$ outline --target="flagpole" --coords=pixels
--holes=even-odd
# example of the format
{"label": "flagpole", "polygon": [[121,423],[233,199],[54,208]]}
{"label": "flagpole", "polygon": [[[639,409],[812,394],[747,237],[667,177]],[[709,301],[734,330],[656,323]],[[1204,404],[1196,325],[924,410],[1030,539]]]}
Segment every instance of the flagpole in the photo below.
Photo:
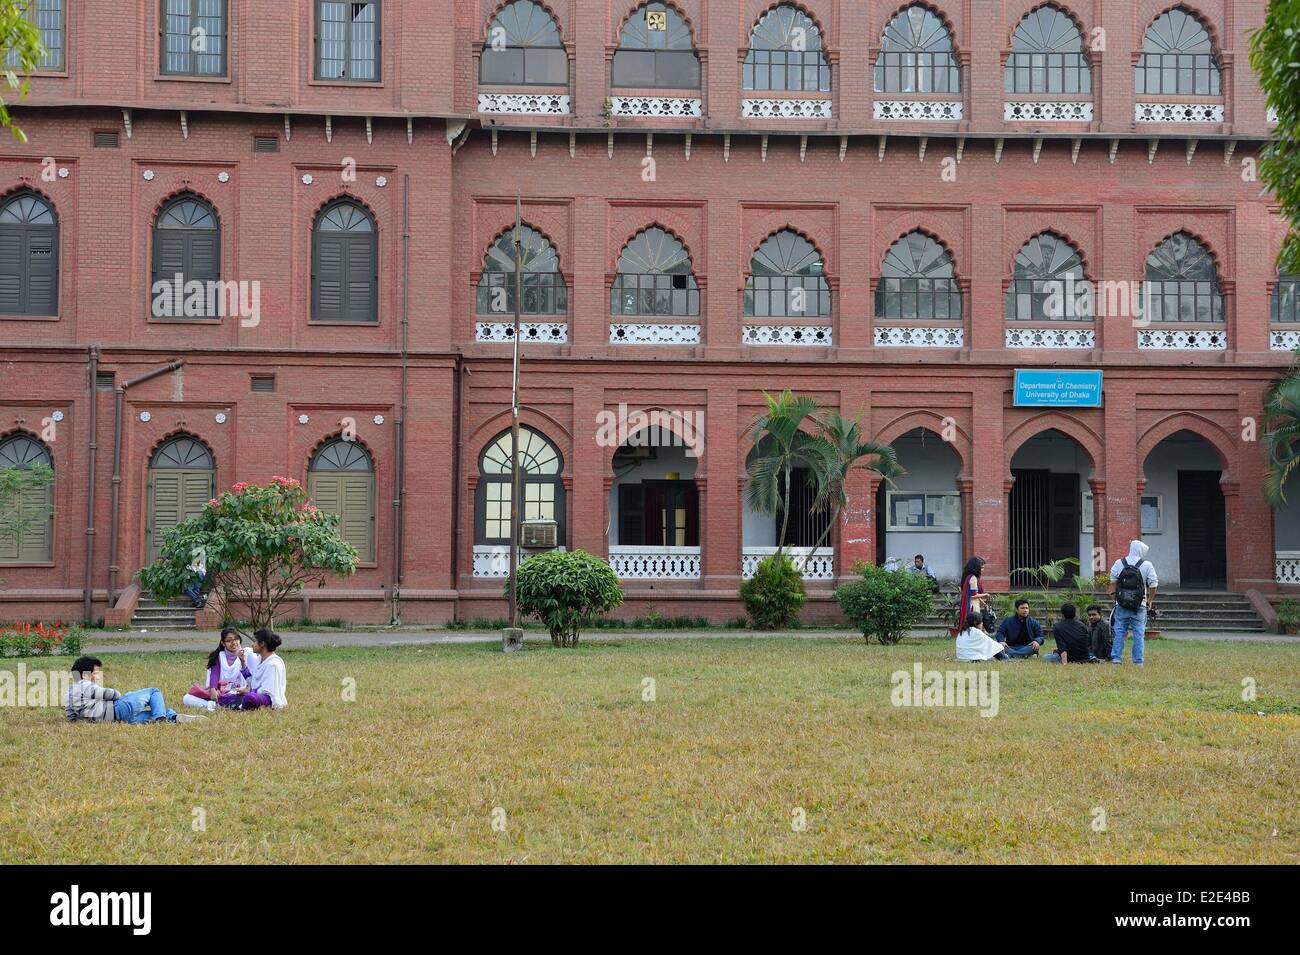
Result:
{"label": "flagpole", "polygon": [[515,265],[514,276],[512,391],[511,471],[509,579],[509,625],[512,630],[518,628],[517,588],[518,547],[520,539],[520,520],[522,513],[520,502],[521,482],[519,452],[520,418],[519,384],[520,378],[520,314],[522,289],[521,200],[517,192],[516,203],[516,216],[513,239]]}

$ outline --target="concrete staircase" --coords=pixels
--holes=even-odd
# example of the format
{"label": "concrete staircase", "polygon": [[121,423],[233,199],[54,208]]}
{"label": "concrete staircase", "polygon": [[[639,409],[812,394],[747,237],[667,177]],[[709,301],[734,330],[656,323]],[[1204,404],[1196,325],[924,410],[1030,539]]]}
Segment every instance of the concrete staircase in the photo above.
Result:
{"label": "concrete staircase", "polygon": [[156,602],[148,592],[141,594],[131,620],[131,629],[164,630],[183,630],[196,629],[196,611],[187,598],[181,597],[166,604]]}
{"label": "concrete staircase", "polygon": [[[1160,616],[1148,622],[1148,628],[1164,631],[1222,633],[1261,633],[1267,631],[1264,622],[1243,595],[1224,591],[1167,591],[1159,590],[1156,602]],[[952,624],[938,615],[956,604],[956,593],[942,593],[936,597],[935,604],[937,613],[926,619],[918,629],[928,632],[944,632]],[[1095,601],[1109,612],[1110,600],[1103,597]]]}

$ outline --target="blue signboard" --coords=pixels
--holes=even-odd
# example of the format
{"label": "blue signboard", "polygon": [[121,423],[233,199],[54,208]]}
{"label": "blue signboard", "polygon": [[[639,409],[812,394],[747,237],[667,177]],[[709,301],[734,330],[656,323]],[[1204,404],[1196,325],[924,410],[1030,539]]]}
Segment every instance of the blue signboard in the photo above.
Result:
{"label": "blue signboard", "polygon": [[1049,406],[1102,407],[1102,370],[1016,369],[1015,374],[1014,405],[1019,406]]}

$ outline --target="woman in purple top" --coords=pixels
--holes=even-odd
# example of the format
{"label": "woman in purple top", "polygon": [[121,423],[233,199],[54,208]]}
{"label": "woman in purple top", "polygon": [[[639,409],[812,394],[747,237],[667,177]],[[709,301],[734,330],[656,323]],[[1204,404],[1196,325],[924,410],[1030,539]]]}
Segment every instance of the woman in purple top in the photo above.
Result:
{"label": "woman in purple top", "polygon": [[184,705],[211,710],[215,709],[223,694],[228,694],[237,687],[251,682],[251,675],[248,671],[248,661],[252,661],[252,654],[243,647],[237,629],[233,627],[225,627],[222,631],[219,645],[208,656],[206,666],[206,678],[203,684],[195,683],[183,699]]}

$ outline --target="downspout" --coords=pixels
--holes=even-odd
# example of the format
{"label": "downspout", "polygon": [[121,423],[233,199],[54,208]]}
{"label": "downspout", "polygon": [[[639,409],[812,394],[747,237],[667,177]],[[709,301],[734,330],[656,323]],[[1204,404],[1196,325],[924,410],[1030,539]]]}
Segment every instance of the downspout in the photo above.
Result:
{"label": "downspout", "polygon": [[129,388],[165,374],[179,370],[186,363],[182,359],[171,362],[117,386],[115,396],[113,464],[110,531],[110,554],[107,589],[107,606],[113,606],[116,596],[118,545],[118,532],[121,482],[121,452],[125,393]]}
{"label": "downspout", "polygon": [[93,566],[95,535],[97,456],[97,385],[99,356],[97,345],[89,347],[88,362],[88,400],[87,491],[87,509],[85,557],[83,592],[83,620],[87,626],[92,626]]}
{"label": "downspout", "polygon": [[394,580],[392,588],[391,624],[401,625],[400,588],[404,580],[404,516],[406,420],[408,412],[409,299],[410,265],[409,174],[403,174],[403,277],[401,336],[400,408],[396,426],[396,455],[394,507],[393,556]]}
{"label": "downspout", "polygon": [[469,373],[463,362],[463,355],[457,355],[454,373],[452,408],[453,418],[452,431],[454,444],[452,485],[451,558],[451,586],[454,591],[459,589],[460,492],[462,444],[460,431],[463,418],[463,376]]}

